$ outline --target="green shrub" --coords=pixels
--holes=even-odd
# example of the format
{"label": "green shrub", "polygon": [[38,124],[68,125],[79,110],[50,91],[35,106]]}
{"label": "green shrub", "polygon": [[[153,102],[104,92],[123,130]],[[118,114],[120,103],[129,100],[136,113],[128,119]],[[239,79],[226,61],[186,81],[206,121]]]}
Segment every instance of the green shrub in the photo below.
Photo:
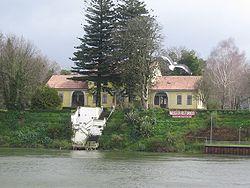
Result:
{"label": "green shrub", "polygon": [[49,124],[46,130],[47,135],[52,139],[66,139],[70,140],[73,134],[73,129],[72,131],[70,120],[66,121],[62,123],[59,123]]}
{"label": "green shrub", "polygon": [[114,149],[123,149],[127,146],[128,142],[128,140],[127,140],[125,135],[121,134],[118,134],[114,133],[110,135],[106,135],[102,136],[101,137],[99,140],[99,148],[107,150]]}
{"label": "green shrub", "polygon": [[11,143],[12,146],[21,147],[33,147],[44,146],[46,147],[51,141],[52,143],[52,139],[49,138],[46,134],[46,125],[44,125],[40,123],[39,123],[35,125],[37,126],[31,127],[23,127],[19,130],[15,131],[12,138]]}
{"label": "green shrub", "polygon": [[122,135],[112,134],[111,139],[112,147],[117,149],[122,148],[123,143],[123,139]]}
{"label": "green shrub", "polygon": [[185,150],[185,144],[183,139],[178,136],[178,137],[172,134],[168,133],[163,137],[153,137],[148,139],[147,142],[145,150],[147,151],[154,152],[181,152]]}
{"label": "green shrub", "polygon": [[0,146],[7,146],[8,145],[10,141],[10,137],[8,136],[6,136],[0,135]]}
{"label": "green shrub", "polygon": [[46,86],[42,87],[41,87],[36,90],[31,100],[31,108],[34,109],[51,110],[59,109],[61,108],[61,104],[62,102],[56,90],[52,88],[50,88]]}
{"label": "green shrub", "polygon": [[204,144],[202,143],[196,143],[188,142],[187,144],[186,142],[185,148],[185,152],[190,153],[201,153],[204,149]]}
{"label": "green shrub", "polygon": [[152,136],[153,136],[154,133],[155,117],[153,117],[153,114],[148,111],[147,111],[132,110],[125,114],[125,120],[132,128],[131,133],[131,137],[134,139],[138,139],[139,137],[148,138]]}

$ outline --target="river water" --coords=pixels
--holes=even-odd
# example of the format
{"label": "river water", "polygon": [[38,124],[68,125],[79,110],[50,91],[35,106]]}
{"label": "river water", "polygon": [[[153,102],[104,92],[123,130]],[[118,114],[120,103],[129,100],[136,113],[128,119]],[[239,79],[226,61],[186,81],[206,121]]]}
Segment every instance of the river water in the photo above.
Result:
{"label": "river water", "polygon": [[232,187],[250,187],[250,157],[223,156],[193,155],[168,154],[162,153],[138,153],[134,152],[128,153],[123,152],[79,151],[36,150],[32,149],[0,149],[0,188],[86,188],[141,188],[159,188],[172,187],[195,188],[212,187],[210,188],[223,187],[229,188]]}

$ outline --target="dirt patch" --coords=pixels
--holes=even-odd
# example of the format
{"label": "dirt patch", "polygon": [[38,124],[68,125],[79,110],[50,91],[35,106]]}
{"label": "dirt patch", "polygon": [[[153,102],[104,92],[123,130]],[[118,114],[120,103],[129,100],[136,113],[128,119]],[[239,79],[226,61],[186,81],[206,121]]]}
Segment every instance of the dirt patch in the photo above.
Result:
{"label": "dirt patch", "polygon": [[[213,138],[213,140],[222,141],[237,141],[239,138],[239,129],[237,128],[213,128],[212,132]],[[195,140],[200,139],[198,140],[203,140],[207,138],[209,141],[210,135],[210,128],[204,128],[206,129],[201,129],[194,131],[189,132],[189,133],[185,136],[187,140]],[[250,129],[248,128],[243,128],[245,129],[241,129],[241,136],[242,140],[246,140],[250,135]]]}

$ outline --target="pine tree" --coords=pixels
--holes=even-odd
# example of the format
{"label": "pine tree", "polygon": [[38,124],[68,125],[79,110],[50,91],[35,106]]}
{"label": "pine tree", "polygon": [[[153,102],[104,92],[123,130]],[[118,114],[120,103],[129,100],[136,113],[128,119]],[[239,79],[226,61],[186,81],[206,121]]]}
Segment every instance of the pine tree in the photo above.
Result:
{"label": "pine tree", "polygon": [[135,0],[120,0],[118,1],[119,3],[117,9],[116,8],[117,13],[117,17],[120,25],[126,28],[128,21],[136,17],[146,15],[149,13],[144,2],[143,1]]}
{"label": "pine tree", "polygon": [[84,29],[85,33],[83,37],[79,38],[81,42],[80,46],[76,47],[77,51],[73,54],[76,56],[71,59],[75,62],[76,67],[73,67],[73,71],[78,73],[82,75],[82,77],[74,78],[80,80],[85,80],[94,81],[96,85],[96,106],[101,106],[101,92],[104,84],[115,79],[117,75],[116,72],[116,65],[113,60],[112,55],[115,46],[112,38],[112,34],[114,31],[115,14],[114,9],[114,4],[112,0],[91,0],[89,5],[87,9],[86,18],[87,25],[84,25]]}

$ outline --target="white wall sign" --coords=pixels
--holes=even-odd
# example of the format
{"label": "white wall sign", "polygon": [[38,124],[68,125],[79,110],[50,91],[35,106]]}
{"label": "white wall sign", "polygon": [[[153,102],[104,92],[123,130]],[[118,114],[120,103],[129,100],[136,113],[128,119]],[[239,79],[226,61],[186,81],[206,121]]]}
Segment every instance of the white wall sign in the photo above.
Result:
{"label": "white wall sign", "polygon": [[179,111],[169,111],[169,113],[172,117],[177,118],[191,118],[197,113],[194,111],[183,111],[177,110]]}

